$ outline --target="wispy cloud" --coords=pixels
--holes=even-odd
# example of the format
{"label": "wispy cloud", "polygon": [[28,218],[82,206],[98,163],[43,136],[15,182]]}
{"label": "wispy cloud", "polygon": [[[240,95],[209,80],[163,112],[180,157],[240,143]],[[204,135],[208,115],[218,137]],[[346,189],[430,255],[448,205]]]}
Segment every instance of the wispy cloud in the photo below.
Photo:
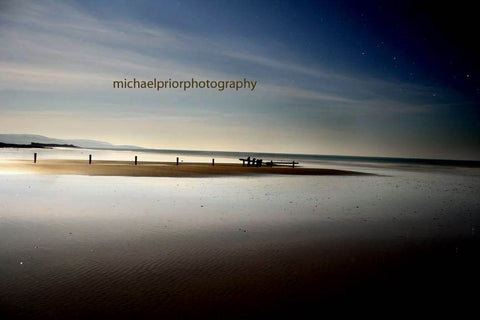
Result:
{"label": "wispy cloud", "polygon": [[[72,4],[49,1],[42,3],[21,1],[15,10],[1,12],[0,17],[2,27],[0,35],[4,44],[0,50],[1,89],[21,89],[28,91],[91,90],[103,90],[110,86],[111,81],[124,77],[150,78],[154,76],[187,79],[193,77],[202,78],[231,79],[254,73],[256,65],[275,70],[294,80],[307,76],[313,79],[308,87],[299,87],[292,83],[286,84],[255,73],[256,78],[259,82],[259,93],[274,94],[279,97],[311,101],[313,107],[316,101],[326,101],[364,104],[373,97],[377,100],[382,97],[386,100],[392,100],[391,92],[399,85],[378,79],[334,73],[292,61],[284,61],[251,53],[256,51],[256,43],[243,40],[238,43],[239,50],[232,49],[232,41],[184,33],[155,26],[113,21],[103,21],[81,10]],[[251,66],[240,72],[228,72],[213,61],[227,58],[234,64],[247,61]],[[409,95],[418,95],[424,89],[410,86]]]}

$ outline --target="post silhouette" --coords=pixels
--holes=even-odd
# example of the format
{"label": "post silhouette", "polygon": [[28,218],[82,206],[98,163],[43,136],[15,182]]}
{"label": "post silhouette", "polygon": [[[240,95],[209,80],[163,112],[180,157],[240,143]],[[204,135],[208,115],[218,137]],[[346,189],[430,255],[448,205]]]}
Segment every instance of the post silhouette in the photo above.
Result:
{"label": "post silhouette", "polygon": [[89,158],[89,165],[91,165],[92,161],[92,156],[90,153]]}
{"label": "post silhouette", "polygon": [[179,157],[176,157],[176,164],[178,167],[179,163]]}
{"label": "post silhouette", "polygon": [[295,168],[295,161],[292,161],[292,168]]}
{"label": "post silhouette", "polygon": [[137,156],[135,156],[135,165],[137,165]]}
{"label": "post silhouette", "polygon": [[36,163],[37,159],[37,153],[34,153],[34,163]]}
{"label": "post silhouette", "polygon": [[215,164],[215,160],[216,159],[212,158],[212,166],[216,165]]}

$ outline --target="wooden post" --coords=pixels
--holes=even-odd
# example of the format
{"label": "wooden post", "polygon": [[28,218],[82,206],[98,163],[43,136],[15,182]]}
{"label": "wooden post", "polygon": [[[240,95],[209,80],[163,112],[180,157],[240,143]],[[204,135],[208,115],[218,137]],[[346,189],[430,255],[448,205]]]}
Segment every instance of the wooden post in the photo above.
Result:
{"label": "wooden post", "polygon": [[179,163],[179,157],[176,157],[176,164],[178,167]]}
{"label": "wooden post", "polygon": [[243,158],[242,163],[242,167],[246,166],[245,165],[245,160]]}
{"label": "wooden post", "polygon": [[37,159],[37,153],[34,153],[34,163],[36,163]]}
{"label": "wooden post", "polygon": [[90,153],[89,158],[89,165],[91,165],[92,161],[92,156]]}
{"label": "wooden post", "polygon": [[293,159],[292,164],[292,168],[295,168],[295,161]]}
{"label": "wooden post", "polygon": [[215,164],[215,160],[216,159],[212,158],[212,166],[216,165]]}
{"label": "wooden post", "polygon": [[273,160],[270,161],[270,165],[273,169]]}
{"label": "wooden post", "polygon": [[137,156],[135,156],[135,165],[137,165]]}

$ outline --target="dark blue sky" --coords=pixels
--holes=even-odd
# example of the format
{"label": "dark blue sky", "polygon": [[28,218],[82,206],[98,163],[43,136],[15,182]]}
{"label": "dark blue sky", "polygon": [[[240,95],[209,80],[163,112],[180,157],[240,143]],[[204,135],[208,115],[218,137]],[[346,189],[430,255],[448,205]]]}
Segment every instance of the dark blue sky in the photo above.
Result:
{"label": "dark blue sky", "polygon": [[[197,1],[136,1],[134,5],[129,1],[85,1],[79,4],[94,12],[100,18],[116,17],[119,13],[133,20],[186,32],[204,33],[210,36],[252,38],[258,41],[277,41],[283,43],[302,55],[302,60],[306,63],[323,66],[327,64],[332,70],[357,71],[375,76],[451,86],[478,100],[480,84],[478,80],[479,63],[476,36],[479,26],[473,2],[463,1],[452,3],[433,1]],[[273,53],[264,48],[265,53]]]}
{"label": "dark blue sky", "polygon": [[[470,158],[480,158],[480,113],[479,50],[475,47],[478,22],[473,5],[463,1],[447,4],[425,1],[107,1],[46,1],[6,1],[2,10],[2,60],[4,81],[2,115],[10,129],[67,137],[84,137],[81,132],[71,129],[91,123],[91,118],[102,119],[109,123],[92,131],[90,138],[155,147],[203,149],[248,150],[336,154]],[[139,78],[165,77],[250,78],[259,81],[258,92],[247,95],[226,93],[213,95],[204,91],[156,93],[113,92],[109,86],[112,80],[132,76]],[[242,137],[244,131],[254,131],[270,138],[269,143]],[[33,114],[51,119],[48,127],[24,119]],[[173,141],[166,130],[183,130],[185,138]],[[209,134],[199,135],[205,125],[209,127]],[[152,118],[166,126],[152,125]],[[219,137],[214,141],[206,142],[212,136]]]}

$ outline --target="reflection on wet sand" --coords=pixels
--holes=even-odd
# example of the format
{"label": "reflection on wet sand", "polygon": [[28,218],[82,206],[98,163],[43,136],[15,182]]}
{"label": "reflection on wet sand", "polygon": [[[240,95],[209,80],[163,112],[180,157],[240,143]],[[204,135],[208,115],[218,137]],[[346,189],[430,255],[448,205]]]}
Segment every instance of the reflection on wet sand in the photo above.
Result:
{"label": "reflection on wet sand", "polygon": [[465,171],[458,173],[415,172],[380,168],[370,176],[251,176],[212,178],[101,177],[58,175],[0,175],[0,307],[3,314],[28,318],[145,317],[164,316],[170,318],[188,317],[239,318],[287,316],[325,315],[329,313],[397,311],[407,313],[419,308],[430,313],[439,305],[466,311],[474,299],[465,288],[478,286],[478,236],[480,204],[477,198],[480,178]]}

